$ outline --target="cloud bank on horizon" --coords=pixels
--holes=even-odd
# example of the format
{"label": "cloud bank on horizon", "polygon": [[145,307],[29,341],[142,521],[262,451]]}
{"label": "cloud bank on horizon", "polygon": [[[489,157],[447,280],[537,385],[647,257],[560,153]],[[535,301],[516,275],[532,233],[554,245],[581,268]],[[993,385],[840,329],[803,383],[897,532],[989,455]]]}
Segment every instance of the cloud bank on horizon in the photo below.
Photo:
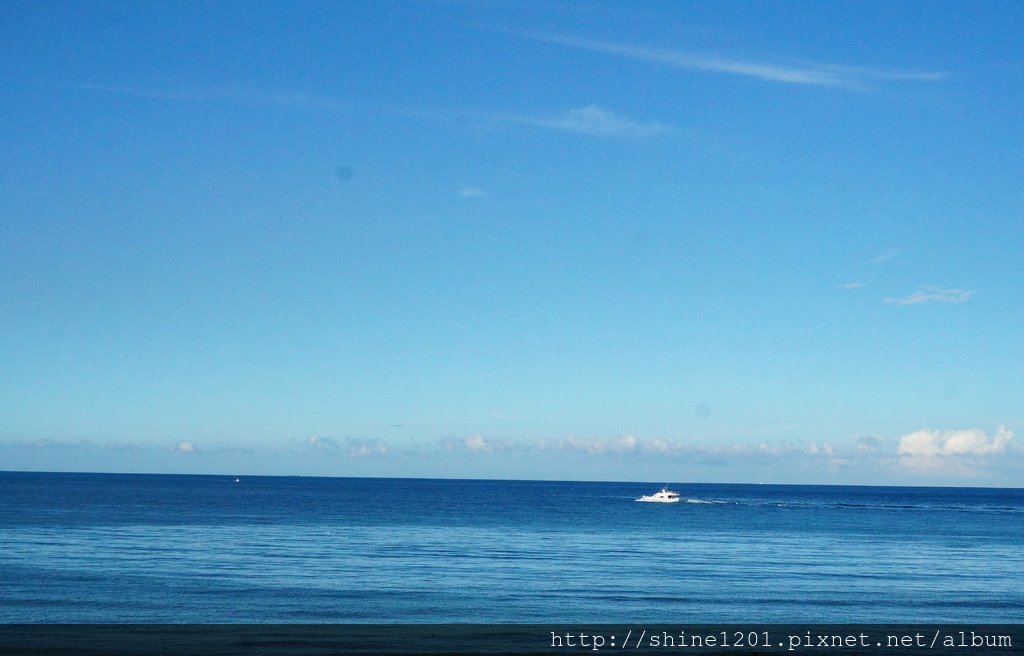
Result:
{"label": "cloud bank on horizon", "polygon": [[[991,436],[982,429],[945,430],[921,429],[890,439],[865,436],[852,441],[820,440],[780,440],[755,443],[701,444],[666,438],[639,438],[630,434],[613,438],[569,436],[554,439],[520,440],[492,438],[477,432],[463,437],[448,436],[416,446],[373,438],[334,438],[313,434],[301,443],[293,442],[284,448],[272,447],[261,455],[251,450],[202,449],[186,439],[166,448],[82,442],[68,443],[46,440],[0,443],[0,454],[13,455],[15,461],[34,463],[29,469],[46,470],[39,457],[61,452],[102,457],[110,466],[89,471],[135,471],[129,463],[140,463],[140,453],[162,457],[169,451],[188,457],[190,467],[205,456],[216,472],[274,473],[251,468],[246,462],[288,462],[296,472],[323,475],[371,475],[350,464],[362,460],[425,461],[468,458],[499,465],[505,457],[544,458],[551,455],[568,456],[574,462],[619,462],[634,468],[639,462],[658,466],[661,473],[670,478],[683,465],[710,465],[720,469],[756,462],[785,472],[797,465],[818,467],[839,476],[848,471],[872,471],[884,480],[898,479],[906,483],[934,480],[936,476],[950,477],[961,484],[976,484],[992,472],[996,464],[1019,466],[1024,463],[1024,450],[1013,443],[1014,432],[1000,425]],[[100,462],[88,456],[82,462]],[[172,464],[170,471],[184,471]],[[137,471],[154,471],[144,466]],[[630,480],[620,474],[617,480]],[[637,471],[655,471],[648,467]]]}

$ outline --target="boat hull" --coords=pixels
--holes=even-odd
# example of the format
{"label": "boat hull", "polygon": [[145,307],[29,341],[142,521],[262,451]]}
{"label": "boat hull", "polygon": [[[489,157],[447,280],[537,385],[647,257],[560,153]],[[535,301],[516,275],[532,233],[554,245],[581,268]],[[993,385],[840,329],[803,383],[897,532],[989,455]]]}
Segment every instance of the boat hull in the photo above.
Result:
{"label": "boat hull", "polygon": [[681,501],[681,496],[677,493],[666,488],[665,488],[652,495],[645,495],[635,500],[639,502],[662,503],[677,503]]}

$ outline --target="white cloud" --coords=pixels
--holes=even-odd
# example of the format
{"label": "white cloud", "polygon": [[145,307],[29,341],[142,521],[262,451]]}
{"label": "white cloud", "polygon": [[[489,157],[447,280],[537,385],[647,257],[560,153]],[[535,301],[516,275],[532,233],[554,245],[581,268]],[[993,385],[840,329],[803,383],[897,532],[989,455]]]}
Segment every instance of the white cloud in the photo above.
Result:
{"label": "white cloud", "polygon": [[625,118],[596,105],[592,104],[578,109],[572,109],[560,114],[544,116],[530,115],[494,114],[489,117],[501,121],[523,124],[541,128],[599,136],[620,137],[651,137],[671,131],[671,127],[655,122],[640,122]]}
{"label": "white cloud", "polygon": [[349,457],[387,456],[390,452],[388,446],[379,439],[368,439],[346,438],[345,443],[347,450],[346,452]]}
{"label": "white cloud", "polygon": [[483,190],[477,187],[468,186],[464,186],[459,189],[459,195],[464,198],[485,198],[486,194]]}
{"label": "white cloud", "polygon": [[749,444],[742,443],[717,446],[696,444],[664,438],[641,439],[631,435],[613,438],[567,436],[559,439],[540,440],[535,443],[534,448],[540,451],[573,451],[590,455],[623,454],[637,454],[647,456],[664,456],[691,457],[698,460],[719,459],[734,457],[744,458],[769,456],[822,457],[834,457],[835,450],[827,440],[819,442],[798,442],[784,441],[773,443]]}
{"label": "white cloud", "polygon": [[979,429],[971,429],[955,431],[940,431],[932,429],[923,429],[902,436],[898,443],[899,464],[906,470],[924,473],[977,477],[982,474],[986,464],[991,461],[992,456],[1005,453],[1013,436],[1012,432],[1001,425],[992,438]]}
{"label": "white cloud", "polygon": [[857,451],[862,455],[868,455],[875,454],[892,445],[891,441],[888,441],[874,436],[867,435],[857,438],[856,443]]}
{"label": "white cloud", "polygon": [[946,77],[945,73],[933,71],[914,71],[891,69],[880,69],[819,63],[785,63],[745,60],[665,48],[656,48],[590,40],[569,36],[530,33],[520,35],[538,41],[557,44],[685,70],[741,76],[775,83],[861,89],[869,87],[871,82],[888,81],[906,81],[931,82],[940,80]]}
{"label": "white cloud", "polygon": [[339,448],[339,445],[337,441],[329,437],[324,437],[317,434],[313,434],[307,439],[306,444],[310,447],[320,450],[333,450]]}
{"label": "white cloud", "polygon": [[541,440],[536,443],[536,448],[541,451],[573,451],[596,455],[610,453],[618,454],[636,452],[641,446],[640,442],[635,436],[628,435],[615,438],[593,438],[570,436],[552,440]]}
{"label": "white cloud", "polygon": [[890,261],[894,259],[899,255],[899,251],[895,249],[889,249],[872,258],[869,262],[870,264],[879,265]]}
{"label": "white cloud", "polygon": [[811,442],[806,445],[805,452],[810,455],[819,455],[831,457],[835,455],[835,451],[831,444],[826,440],[824,440],[820,443]]}
{"label": "white cloud", "polygon": [[966,455],[981,456],[1002,453],[1013,436],[1013,432],[1000,425],[994,437],[990,438],[980,429],[945,431],[941,432],[933,429],[922,429],[900,437],[897,451],[902,456],[913,458],[930,458],[940,456],[961,456]]}
{"label": "white cloud", "polygon": [[859,282],[850,282],[842,284],[842,287],[851,290],[861,288],[863,285]]}
{"label": "white cloud", "polygon": [[487,442],[481,434],[478,433],[464,438],[464,446],[471,451],[492,451],[493,447]]}
{"label": "white cloud", "polygon": [[441,439],[440,444],[447,452],[467,451],[471,453],[500,453],[525,450],[525,444],[516,441],[488,438],[480,433],[475,433],[464,437],[448,437]]}
{"label": "white cloud", "polygon": [[176,446],[176,451],[183,453],[193,453],[197,451],[194,444],[188,441],[182,440]]}
{"label": "white cloud", "polygon": [[891,305],[917,305],[929,303],[962,303],[967,301],[974,295],[974,290],[964,290],[956,288],[946,289],[933,286],[924,286],[919,290],[905,297],[888,297],[883,299],[883,303]]}
{"label": "white cloud", "polygon": [[351,457],[383,456],[390,454],[390,449],[384,442],[377,438],[360,438],[346,437],[343,442],[330,437],[325,437],[318,434],[312,434],[305,442],[306,446],[312,450],[327,453],[338,453],[342,451],[347,455]]}
{"label": "white cloud", "polygon": [[596,105],[588,106],[571,110],[559,118],[548,122],[548,127],[590,134],[617,136],[649,136],[661,133],[666,130],[665,126],[657,123],[643,123],[626,119]]}
{"label": "white cloud", "polygon": [[648,441],[643,444],[643,450],[648,453],[661,454],[666,454],[688,450],[691,448],[684,443],[679,442],[662,438],[655,438]]}

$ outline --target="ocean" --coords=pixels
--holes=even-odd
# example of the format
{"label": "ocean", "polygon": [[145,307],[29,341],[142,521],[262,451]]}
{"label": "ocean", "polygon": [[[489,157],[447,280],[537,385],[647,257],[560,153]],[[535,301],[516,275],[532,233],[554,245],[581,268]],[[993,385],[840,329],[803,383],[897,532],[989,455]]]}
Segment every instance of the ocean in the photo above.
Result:
{"label": "ocean", "polygon": [[673,484],[688,501],[676,504],[636,503],[636,497],[656,491],[662,484],[575,482],[279,477],[32,473],[0,473],[0,623],[540,623],[565,622],[758,623],[910,623],[943,622],[1021,623],[1024,619],[1024,489],[1009,489]]}

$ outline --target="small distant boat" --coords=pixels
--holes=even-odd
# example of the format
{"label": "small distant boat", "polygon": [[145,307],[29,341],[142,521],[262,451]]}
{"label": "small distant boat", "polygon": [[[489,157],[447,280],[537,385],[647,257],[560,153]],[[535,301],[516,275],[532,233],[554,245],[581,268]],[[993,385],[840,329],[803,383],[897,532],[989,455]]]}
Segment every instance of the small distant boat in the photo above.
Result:
{"label": "small distant boat", "polygon": [[236,477],[234,481],[234,483],[240,483],[240,479]]}
{"label": "small distant boat", "polygon": [[679,493],[668,489],[667,487],[663,487],[661,490],[651,495],[645,495],[636,499],[636,501],[641,502],[672,503],[679,503],[682,499]]}

